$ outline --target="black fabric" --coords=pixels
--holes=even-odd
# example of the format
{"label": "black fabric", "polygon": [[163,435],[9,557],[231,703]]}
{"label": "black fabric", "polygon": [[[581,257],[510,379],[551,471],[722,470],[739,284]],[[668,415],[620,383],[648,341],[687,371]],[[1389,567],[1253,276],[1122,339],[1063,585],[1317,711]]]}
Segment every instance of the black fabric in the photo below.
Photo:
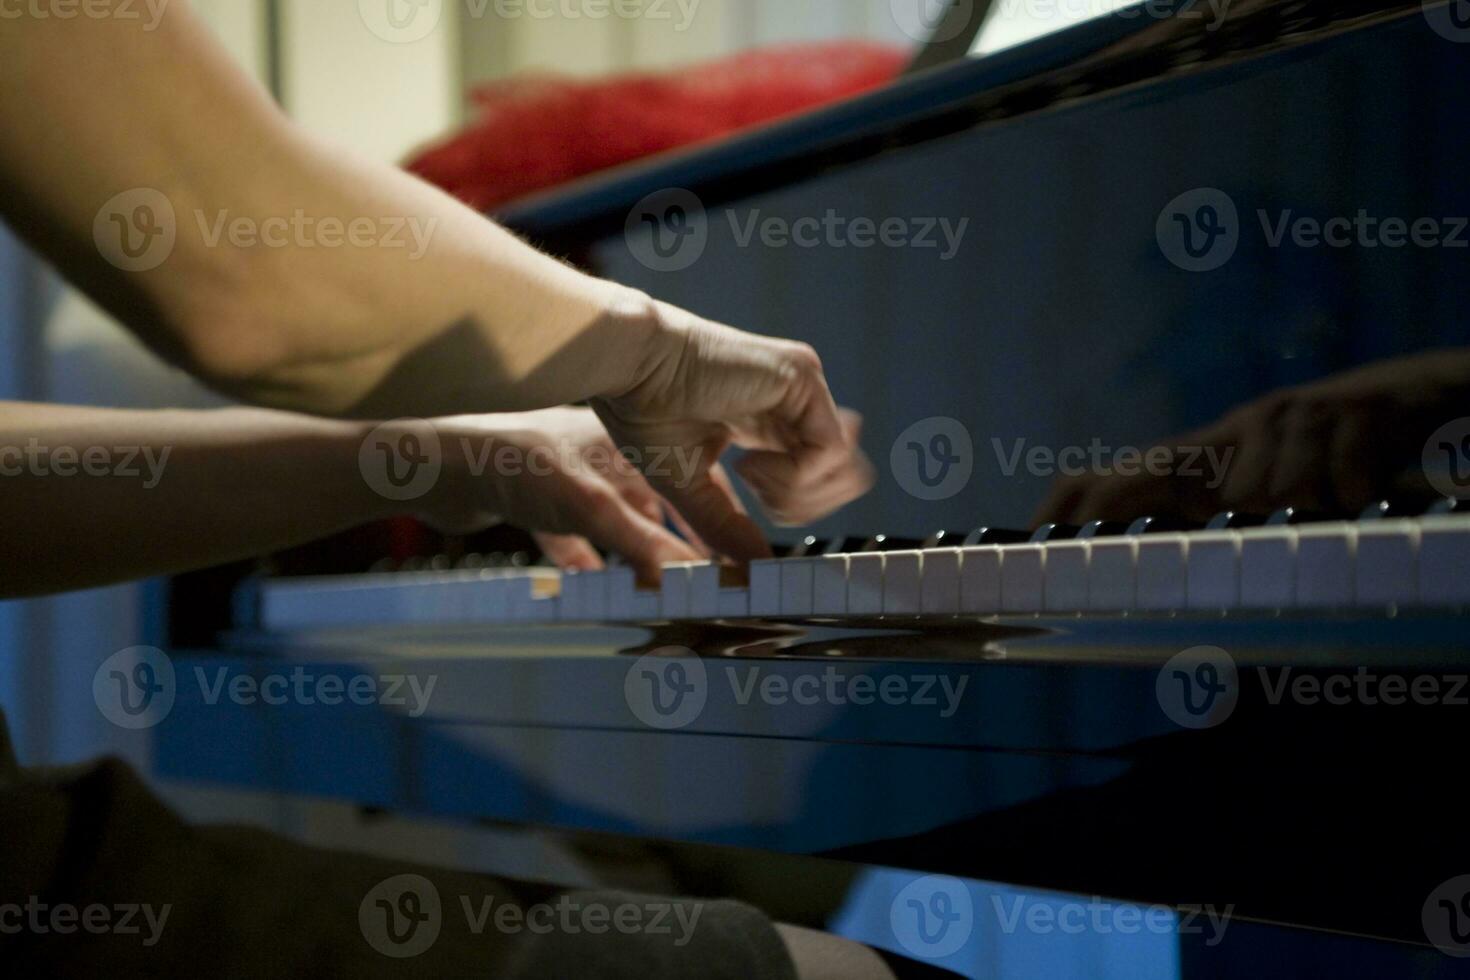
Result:
{"label": "black fabric", "polygon": [[253,829],[190,827],[152,795],[135,773],[115,759],[71,770],[27,771],[17,767],[0,714],[0,959],[6,977],[393,977],[594,978],[650,980],[667,977],[796,980],[783,943],[763,914],[741,903],[670,899],[613,892],[578,892],[311,848]]}

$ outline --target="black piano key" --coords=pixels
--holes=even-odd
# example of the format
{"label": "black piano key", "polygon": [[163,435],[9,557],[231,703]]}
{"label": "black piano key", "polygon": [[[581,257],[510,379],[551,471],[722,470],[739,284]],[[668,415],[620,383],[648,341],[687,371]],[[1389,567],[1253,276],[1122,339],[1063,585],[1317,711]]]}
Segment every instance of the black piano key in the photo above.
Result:
{"label": "black piano key", "polygon": [[1385,500],[1375,502],[1367,506],[1358,516],[1359,520],[1366,521],[1415,516],[1419,513],[1419,508],[1403,501],[1393,500]]}
{"label": "black piano key", "polygon": [[1328,515],[1293,507],[1286,507],[1275,512],[1266,520],[1266,526],[1274,527],[1287,526],[1294,526],[1325,521],[1332,518]]}
{"label": "black piano key", "polygon": [[1100,520],[1091,522],[1083,526],[1081,530],[1077,535],[1077,539],[1091,539],[1118,536],[1129,532],[1129,525],[1122,522]]}
{"label": "black piano key", "polygon": [[1015,544],[1028,542],[1032,536],[1031,532],[1025,531],[992,527],[981,527],[969,533],[964,540],[964,547],[970,547]]}
{"label": "black piano key", "polygon": [[832,540],[821,554],[828,555],[841,555],[862,553],[871,539],[863,537],[846,537]]}
{"label": "black piano key", "polygon": [[1470,513],[1470,499],[1460,498],[1446,498],[1433,505],[1426,513],[1431,516],[1438,516]]}
{"label": "black piano key", "polygon": [[918,550],[922,546],[923,542],[917,539],[891,537],[887,535],[879,534],[870,539],[864,550],[868,552],[886,552]]}
{"label": "black piano key", "polygon": [[941,548],[954,548],[963,546],[968,532],[940,531],[927,538],[922,544],[922,548],[926,550]]}
{"label": "black piano key", "polygon": [[1031,543],[1044,543],[1075,539],[1080,533],[1082,529],[1076,525],[1048,524],[1037,529],[1030,538]]}
{"label": "black piano key", "polygon": [[792,548],[788,557],[794,558],[819,556],[825,554],[830,542],[813,536],[808,536]]}
{"label": "black piano key", "polygon": [[1268,521],[1265,516],[1233,511],[1226,511],[1217,515],[1207,523],[1206,530],[1214,531],[1239,529],[1263,526]]}
{"label": "black piano key", "polygon": [[1132,522],[1126,533],[1133,536],[1163,533],[1175,533],[1196,530],[1197,526],[1181,520],[1171,518],[1145,517]]}

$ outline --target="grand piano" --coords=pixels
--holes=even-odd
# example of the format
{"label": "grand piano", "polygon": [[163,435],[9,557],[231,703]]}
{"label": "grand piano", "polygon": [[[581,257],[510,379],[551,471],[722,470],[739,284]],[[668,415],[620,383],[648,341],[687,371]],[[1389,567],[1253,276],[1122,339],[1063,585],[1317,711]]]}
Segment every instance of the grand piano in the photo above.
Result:
{"label": "grand piano", "polygon": [[[169,651],[174,696],[153,724],[158,775],[190,783],[342,799],[376,811],[654,843],[691,891],[732,891],[730,869],[758,863],[813,887],[809,922],[974,977],[1470,976],[1470,859],[1458,819],[1469,694],[1470,520],[1460,499],[1386,504],[1363,514],[1226,515],[1204,527],[1149,520],[1036,530],[1028,522],[1055,474],[1002,465],[1011,446],[1149,446],[1271,390],[1405,353],[1470,344],[1470,264],[1450,230],[1470,211],[1470,130],[1459,94],[1470,80],[1470,31],[1462,3],[1242,3],[1215,25],[1127,9],[994,56],[929,67],[882,91],[725,142],[627,168],[515,206],[498,217],[531,239],[592,269],[729,323],[803,338],[820,348],[838,396],[866,412],[870,449],[887,471],[876,493],[732,580],[713,564],[670,567],[659,590],[640,591],[627,568],[572,575],[474,556],[250,579],[239,589],[232,624],[211,646]],[[967,228],[953,247],[753,246],[741,229],[829,216]],[[1319,222],[1364,211],[1377,220],[1436,218],[1437,247],[1312,247],[1270,231],[1303,215]],[[940,420],[969,438],[966,480],[951,495],[928,494],[902,471],[909,432]],[[1190,239],[1223,204],[1235,211],[1221,242]],[[266,698],[270,678],[300,678],[309,697]],[[219,696],[238,679],[255,697]]]}

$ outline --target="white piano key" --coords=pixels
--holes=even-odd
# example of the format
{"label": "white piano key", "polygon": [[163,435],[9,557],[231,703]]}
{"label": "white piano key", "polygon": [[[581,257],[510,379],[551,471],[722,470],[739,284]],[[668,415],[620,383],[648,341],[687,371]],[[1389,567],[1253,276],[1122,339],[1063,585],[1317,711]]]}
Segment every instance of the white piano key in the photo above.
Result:
{"label": "white piano key", "polygon": [[962,548],[961,567],[961,599],[960,612],[967,614],[991,615],[1001,612],[1001,573],[1003,562],[1002,548],[994,546]]}
{"label": "white piano key", "polygon": [[1200,532],[1190,536],[1187,554],[1187,578],[1188,608],[1192,610],[1222,610],[1239,608],[1240,602],[1240,568],[1241,534],[1234,531]]}
{"label": "white piano key", "polygon": [[1088,609],[1101,612],[1120,612],[1134,609],[1136,602],[1136,568],[1139,545],[1138,539],[1133,537],[1112,537],[1092,541],[1088,569]]}
{"label": "white piano key", "polygon": [[1019,614],[1042,612],[1044,605],[1046,555],[1043,544],[1004,546],[1001,568],[1001,607],[1004,612]]}
{"label": "white piano key", "polygon": [[954,548],[929,550],[923,554],[921,596],[921,611],[927,615],[957,615],[961,610],[961,550]]}
{"label": "white piano key", "polygon": [[662,597],[661,592],[649,590],[635,590],[630,602],[628,620],[634,622],[653,622],[662,619],[661,611]]}
{"label": "white piano key", "polygon": [[688,619],[691,615],[690,594],[690,579],[693,563],[666,564],[662,570],[661,589],[661,614],[663,619],[670,620]]}
{"label": "white piano key", "polygon": [[726,587],[719,590],[717,599],[719,619],[740,619],[747,618],[750,614],[750,606],[749,591],[744,588]]}
{"label": "white piano key", "polygon": [[1286,609],[1294,605],[1296,578],[1295,566],[1299,537],[1298,529],[1294,527],[1252,528],[1242,532],[1240,558],[1240,594],[1242,607],[1250,609]]}
{"label": "white piano key", "polygon": [[538,596],[533,599],[530,605],[527,621],[539,625],[554,623],[557,619],[557,596]]}
{"label": "white piano key", "polygon": [[608,596],[608,573],[604,570],[583,572],[583,578],[581,599],[584,619],[594,622],[609,621]]}
{"label": "white piano key", "polygon": [[636,577],[634,571],[630,566],[620,565],[611,567],[607,571],[607,591],[609,616],[616,621],[625,621],[636,618],[633,613],[634,598],[636,591]]}
{"label": "white piano key", "polygon": [[848,615],[880,615],[883,610],[883,577],[884,555],[879,552],[849,555],[847,609]]}
{"label": "white piano key", "polygon": [[558,611],[560,620],[566,622],[579,622],[585,619],[582,597],[583,572],[570,570],[563,573],[560,598]]}
{"label": "white piano key", "polygon": [[529,577],[520,577],[506,576],[495,583],[503,591],[506,611],[506,619],[511,622],[521,623],[529,621],[531,613],[531,603],[534,599],[533,584]]}
{"label": "white piano key", "polygon": [[1188,587],[1189,561],[1189,538],[1183,534],[1144,535],[1137,543],[1135,606],[1139,611],[1182,611],[1190,607]]}
{"label": "white piano key", "polygon": [[720,565],[708,562],[692,565],[689,571],[689,616],[695,619],[713,619],[719,617]]}
{"label": "white piano key", "polygon": [[780,578],[781,588],[781,613],[786,616],[810,616],[813,611],[813,587],[814,559],[789,559],[781,562]]}
{"label": "white piano key", "polygon": [[922,590],[923,556],[919,551],[888,552],[884,557],[883,611],[885,615],[918,615],[922,609]]}
{"label": "white piano key", "polygon": [[1357,606],[1378,608],[1411,605],[1418,599],[1418,584],[1417,571],[1420,534],[1418,521],[1403,519],[1364,522],[1358,530],[1357,553],[1355,564],[1355,602]]}
{"label": "white piano key", "polygon": [[1357,525],[1342,523],[1326,523],[1303,526],[1298,532],[1295,596],[1297,606],[1301,608],[1347,608],[1354,603],[1354,573],[1357,537]]}
{"label": "white piano key", "polygon": [[780,612],[781,589],[780,584],[780,562],[775,560],[761,560],[750,563],[749,614],[753,617],[777,616]]}
{"label": "white piano key", "polygon": [[1423,522],[1419,547],[1418,578],[1419,603],[1426,606],[1454,607],[1470,604],[1470,518],[1456,515],[1426,518]]}
{"label": "white piano key", "polygon": [[826,616],[846,614],[847,610],[848,574],[848,555],[829,555],[816,559],[813,568],[813,614]]}
{"label": "white piano key", "polygon": [[1072,613],[1085,611],[1088,607],[1088,583],[1090,548],[1089,541],[1058,541],[1047,546],[1044,564],[1043,607],[1047,612]]}

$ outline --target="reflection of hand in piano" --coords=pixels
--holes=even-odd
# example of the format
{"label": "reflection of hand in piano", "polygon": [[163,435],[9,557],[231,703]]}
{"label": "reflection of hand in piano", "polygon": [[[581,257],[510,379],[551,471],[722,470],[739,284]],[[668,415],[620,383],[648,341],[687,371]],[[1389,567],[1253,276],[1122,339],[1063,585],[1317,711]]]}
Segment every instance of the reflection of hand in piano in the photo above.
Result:
{"label": "reflection of hand in piano", "polygon": [[[1061,480],[1039,512],[1039,521],[1078,524],[1098,518],[1129,519],[1150,515],[1178,516],[1202,524],[1214,513],[1230,510],[1265,513],[1290,505],[1325,514],[1353,515],[1379,497],[1406,494],[1429,498],[1419,462],[1426,440],[1440,425],[1470,413],[1470,350],[1454,350],[1387,361],[1313,383],[1278,391],[1237,409],[1204,430],[1167,442],[1170,462],[1138,475],[1093,474]],[[1224,464],[1213,468],[1205,462],[1212,459]]]}

